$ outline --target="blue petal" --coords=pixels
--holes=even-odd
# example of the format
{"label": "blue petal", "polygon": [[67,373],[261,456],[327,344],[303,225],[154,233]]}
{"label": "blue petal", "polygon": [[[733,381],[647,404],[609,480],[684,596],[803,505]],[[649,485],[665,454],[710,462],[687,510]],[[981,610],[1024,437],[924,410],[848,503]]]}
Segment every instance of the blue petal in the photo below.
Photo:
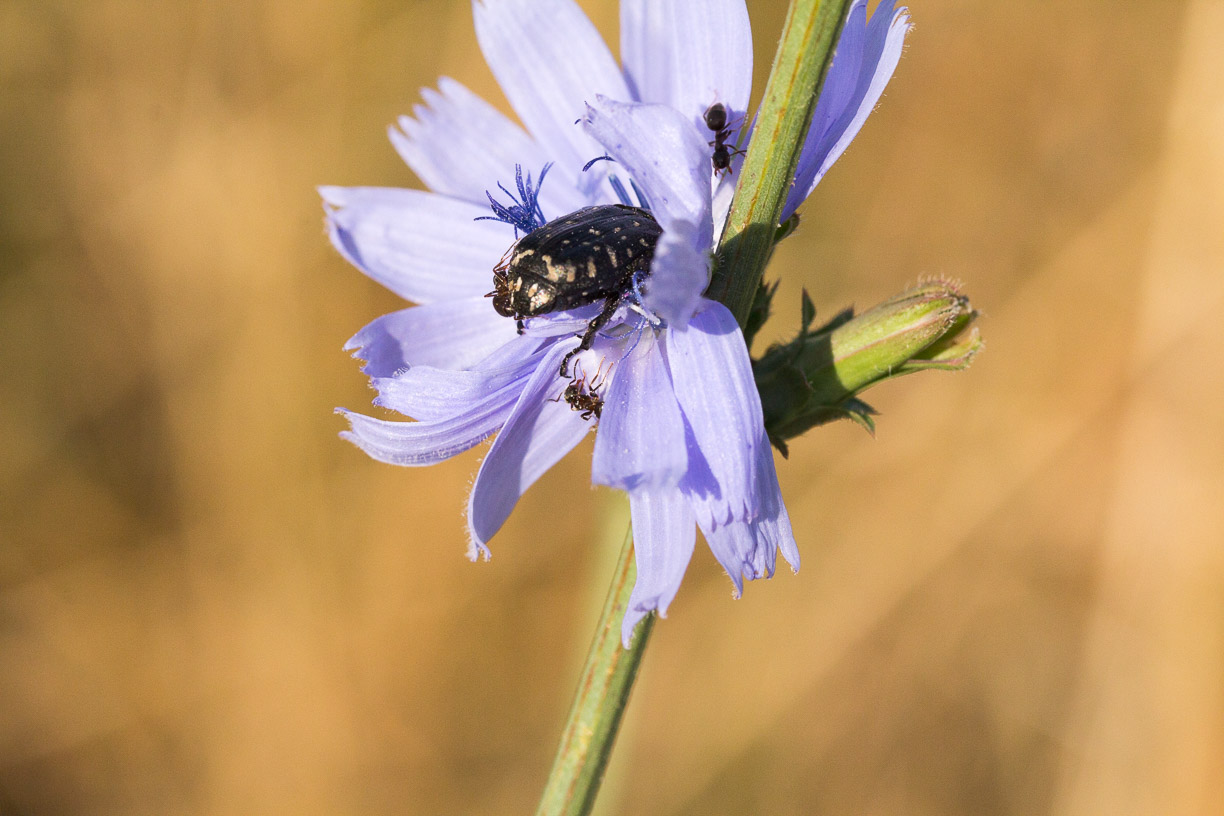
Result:
{"label": "blue petal", "polygon": [[684,325],[690,318],[709,279],[712,230],[709,149],[697,127],[674,109],[660,105],[628,105],[601,98],[588,108],[587,127],[647,194],[653,214],[665,231],[658,244],[645,299],[647,307],[673,325]]}
{"label": "blue petal", "polygon": [[672,108],[662,105],[624,104],[601,96],[586,108],[586,128],[647,194],[652,213],[665,232],[676,228],[679,223],[689,224],[695,247],[710,248],[712,240],[710,164],[707,140],[690,119]]}
{"label": "blue petal", "polygon": [[679,587],[695,546],[695,529],[694,516],[685,499],[678,491],[667,489],[645,489],[630,492],[630,502],[637,577],[622,622],[622,642],[628,649],[635,625],[652,610],[657,610],[663,618]]}
{"label": "blue petal", "polygon": [[[516,164],[538,172],[548,159],[547,154],[519,127],[482,99],[453,79],[443,77],[438,80],[438,90],[422,89],[424,104],[414,107],[414,117],[399,117],[397,128],[389,128],[390,139],[402,157],[430,189],[480,205],[482,215],[489,214],[485,192],[514,179]],[[547,213],[557,216],[581,207],[586,203],[570,183],[547,184],[541,194],[542,205]]]}
{"label": "blue petal", "polygon": [[525,334],[543,338],[580,334],[585,331],[591,319],[601,311],[603,303],[596,303],[570,310],[564,310],[525,320]]}
{"label": "blue petal", "polygon": [[458,416],[469,410],[472,405],[516,381],[521,388],[539,363],[537,352],[542,343],[540,339],[523,336],[516,338],[495,351],[474,368],[465,370],[454,370],[421,365],[415,365],[390,377],[373,378],[372,384],[380,394],[373,403],[419,420],[434,421]]}
{"label": "blue petal", "polygon": [[777,553],[781,552],[796,572],[799,567],[799,555],[777,481],[772,452],[762,433],[756,448],[757,452],[755,466],[761,497],[759,513],[754,519],[744,520],[734,519],[727,523],[712,521],[699,512],[704,503],[690,493],[689,497],[698,513],[699,523],[713,554],[727,572],[735,587],[736,598],[742,594],[743,581],[771,577],[775,570]]}
{"label": "blue petal", "polygon": [[744,157],[743,155],[732,156],[732,173],[718,175],[713,185],[712,202],[712,209],[714,229],[715,234],[721,236],[727,219],[737,183],[739,170],[742,165]]}
{"label": "blue petal", "polygon": [[795,180],[780,220],[788,218],[808,196],[823,176],[849,145],[880,98],[900,59],[906,35],[911,27],[906,7],[893,10],[894,0],[884,0],[876,9],[869,23],[866,22],[865,0],[855,0],[841,38],[800,157]]}
{"label": "blue petal", "polygon": [[617,64],[596,29],[572,0],[473,0],[476,34],[485,59],[514,110],[557,167],[558,181],[588,192],[594,189],[607,171],[581,174],[582,165],[598,154],[599,148],[574,122],[585,114],[585,103],[600,93],[627,100],[629,93]]}
{"label": "blue petal", "polygon": [[668,105],[684,113],[697,125],[703,125],[703,113],[712,103],[721,102],[731,110],[733,118],[743,115],[748,105],[752,78],[752,39],[747,9],[743,0],[624,0],[621,4],[621,55],[630,89],[637,101]]}
{"label": "blue petal", "polygon": [[[847,14],[847,22],[840,35],[834,57],[834,62],[825,78],[805,141],[805,149],[816,144],[833,129],[853,99],[859,76],[859,69],[863,61],[863,53],[866,41],[867,14],[865,3],[859,0],[852,4]],[[801,170],[804,157],[801,153]]]}
{"label": "blue petal", "polygon": [[703,300],[701,295],[709,283],[711,256],[707,248],[699,244],[695,234],[699,230],[686,222],[676,222],[670,231],[664,232],[657,244],[644,299],[645,307],[674,327],[686,326]]}
{"label": "blue petal", "polygon": [[773,575],[776,551],[759,542],[755,526],[751,522],[734,521],[723,525],[700,525],[713,555],[726,570],[735,588],[734,592],[736,599],[742,595],[744,578],[767,578]]}
{"label": "blue petal", "polygon": [[691,451],[688,489],[694,492],[694,508],[703,527],[726,524],[732,520],[752,520],[760,510],[756,459],[763,435],[763,417],[748,352],[741,332],[732,314],[719,303],[707,301],[685,330],[671,329],[667,336],[669,363],[678,401],[691,428],[692,438],[708,465],[709,479],[699,479]]}
{"label": "blue petal", "polygon": [[341,409],[337,409],[350,423],[352,430],[339,434],[378,461],[401,466],[426,466],[436,464],[471,448],[492,434],[508,417],[519,393],[519,387],[507,386],[479,402],[472,404],[464,414],[437,422],[411,422],[382,420]]}
{"label": "blue petal", "polygon": [[686,469],[687,459],[683,422],[661,345],[648,332],[630,355],[616,363],[606,394],[594,447],[592,482],[628,490],[644,487],[675,486]]}
{"label": "blue petal", "polygon": [[327,226],[333,243],[345,258],[373,279],[407,300],[423,303],[481,296],[492,288],[492,268],[514,239],[506,228],[473,218],[489,214],[487,208],[432,193],[409,189],[321,187],[320,192],[326,204]]}
{"label": "blue petal", "polygon": [[346,343],[345,350],[356,350],[354,356],[367,362],[362,370],[371,377],[388,377],[411,364],[453,369],[468,368],[478,363],[498,348],[516,337],[515,322],[496,314],[487,298],[480,297],[426,304],[387,314],[371,322]]}
{"label": "blue petal", "polygon": [[759,514],[754,523],[759,539],[772,550],[780,551],[795,573],[800,569],[800,558],[777,478],[772,448],[762,436],[757,449],[757,469],[758,487],[761,501]]}
{"label": "blue petal", "polygon": [[523,492],[576,445],[592,426],[564,402],[550,400],[560,389],[562,382],[558,376],[559,363],[566,350],[564,344],[555,344],[541,359],[539,365],[523,389],[517,403],[478,471],[469,504],[470,557],[488,556],[487,541],[499,530]]}

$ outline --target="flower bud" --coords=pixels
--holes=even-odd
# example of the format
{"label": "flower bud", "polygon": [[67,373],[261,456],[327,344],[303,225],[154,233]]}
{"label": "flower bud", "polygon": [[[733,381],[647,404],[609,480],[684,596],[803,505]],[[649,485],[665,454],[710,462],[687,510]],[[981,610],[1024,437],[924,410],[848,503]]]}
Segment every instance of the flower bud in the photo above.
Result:
{"label": "flower bud", "polygon": [[872,408],[857,397],[862,391],[884,380],[926,369],[956,370],[965,369],[983,344],[976,329],[969,326],[978,315],[956,285],[948,281],[936,280],[917,286],[856,316],[849,309],[816,330],[809,329],[815,312],[805,291],[802,328],[794,341],[771,347],[754,365],[754,373],[761,396],[766,428],[771,440],[785,453],[785,441],[813,427],[839,418],[851,418],[873,431]]}

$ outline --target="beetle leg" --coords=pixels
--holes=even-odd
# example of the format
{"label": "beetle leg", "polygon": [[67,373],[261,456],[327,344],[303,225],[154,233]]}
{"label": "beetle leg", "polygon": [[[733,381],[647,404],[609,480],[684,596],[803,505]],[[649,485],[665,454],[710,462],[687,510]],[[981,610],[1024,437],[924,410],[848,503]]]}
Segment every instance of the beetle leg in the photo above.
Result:
{"label": "beetle leg", "polygon": [[523,335],[525,331],[525,327],[523,319],[516,319],[516,329],[519,336]]}
{"label": "beetle leg", "polygon": [[609,322],[620,304],[622,297],[619,293],[607,298],[604,307],[598,315],[589,322],[586,330],[583,334],[579,345],[567,353],[562,360],[560,367],[560,376],[564,378],[568,377],[569,360],[577,354],[590,348],[598,331]]}

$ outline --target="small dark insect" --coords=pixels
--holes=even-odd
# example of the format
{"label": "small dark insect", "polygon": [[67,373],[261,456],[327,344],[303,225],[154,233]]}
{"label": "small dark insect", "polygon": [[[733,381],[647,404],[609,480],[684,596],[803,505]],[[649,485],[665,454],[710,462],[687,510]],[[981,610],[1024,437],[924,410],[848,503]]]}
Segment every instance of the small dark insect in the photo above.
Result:
{"label": "small dark insect", "polygon": [[707,127],[712,131],[718,132],[726,128],[728,113],[726,107],[721,103],[714,103],[708,108],[704,114],[704,119]]}
{"label": "small dark insect", "polygon": [[714,148],[711,158],[715,172],[731,172],[731,158],[737,155],[742,155],[745,151],[732,145],[725,144],[727,140],[732,137],[733,129],[728,127],[728,111],[723,103],[714,103],[704,112],[704,119],[706,126],[714,133],[715,138],[707,144]]}
{"label": "small dark insect", "polygon": [[567,402],[573,410],[583,411],[580,415],[581,419],[590,421],[591,417],[600,418],[604,402],[601,396],[593,390],[584,393],[580,388],[575,390],[575,386],[572,382],[567,388],[565,397]]}
{"label": "small dark insect", "polygon": [[604,401],[598,390],[603,387],[615,363],[610,364],[605,372],[602,360],[594,378],[587,384],[584,376],[578,388],[573,390],[574,382],[567,386],[565,394],[566,400],[573,410],[582,410],[582,419],[589,420],[592,412],[596,418],[600,418]]}
{"label": "small dark insect", "polygon": [[618,204],[588,207],[549,222],[522,237],[494,269],[493,308],[501,315],[516,319],[521,334],[524,319],[602,301],[605,305],[598,315],[590,320],[578,346],[565,355],[560,365],[560,376],[567,377],[570,358],[591,347],[597,332],[609,321],[627,294],[648,274],[655,247],[662,229],[647,210]]}
{"label": "small dark insect", "polygon": [[581,419],[589,421],[592,416],[600,419],[604,401],[598,390],[603,385],[611,370],[610,366],[607,372],[602,372],[602,363],[594,378],[588,382],[587,377],[576,370],[577,377],[566,386],[562,393],[551,401],[556,402],[563,399],[574,411],[581,411]]}
{"label": "small dark insect", "polygon": [[592,417],[600,418],[604,401],[597,391],[597,386],[593,384],[588,385],[584,377],[571,381],[560,395],[551,401],[559,401],[563,399],[575,411],[581,411],[581,419],[589,421]]}

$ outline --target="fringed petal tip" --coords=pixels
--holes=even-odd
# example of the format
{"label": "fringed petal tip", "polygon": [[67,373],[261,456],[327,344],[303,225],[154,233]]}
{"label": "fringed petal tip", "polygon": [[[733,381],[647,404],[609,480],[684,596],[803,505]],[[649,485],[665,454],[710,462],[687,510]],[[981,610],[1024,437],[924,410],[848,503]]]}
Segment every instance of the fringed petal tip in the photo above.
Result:
{"label": "fringed petal tip", "polygon": [[[622,620],[622,646],[626,649],[630,649],[635,630],[641,621],[654,610],[644,605],[635,605],[627,609]],[[666,616],[662,613],[658,613],[661,618]]]}
{"label": "fringed petal tip", "polygon": [[472,493],[476,484],[476,477],[474,474],[469,481],[468,499],[464,516],[464,525],[467,532],[468,542],[466,556],[471,562],[476,563],[481,560],[488,562],[491,557],[491,552],[484,540],[479,536],[473,523],[473,512]]}
{"label": "fringed petal tip", "polygon": [[652,613],[662,619],[666,619],[669,606],[674,597],[674,591],[667,596],[659,595],[649,598],[631,600],[626,610],[622,623],[622,641],[627,649],[630,644],[634,630],[639,623]]}
{"label": "fringed petal tip", "polygon": [[789,535],[781,536],[778,545],[778,549],[787,563],[789,567],[791,574],[797,575],[800,570],[800,555],[793,537]]}
{"label": "fringed petal tip", "polygon": [[746,560],[740,567],[741,571],[738,576],[729,571],[726,573],[733,583],[732,596],[734,600],[740,600],[743,595],[745,582],[772,578],[774,571],[772,566],[762,567]]}
{"label": "fringed petal tip", "polygon": [[342,416],[348,424],[348,428],[338,433],[339,438],[351,444],[360,449],[364,450],[360,440],[354,431],[354,413],[347,409],[340,407],[334,409],[333,413]]}
{"label": "fringed petal tip", "polygon": [[483,543],[479,542],[474,538],[474,534],[469,529],[469,542],[466,554],[467,558],[474,563],[482,560],[486,562],[490,560],[491,556],[491,552],[487,546]]}
{"label": "fringed petal tip", "polygon": [[789,522],[776,517],[772,519],[760,519],[750,522],[737,522],[705,530],[707,542],[713,554],[725,570],[733,585],[733,597],[737,599],[742,596],[744,581],[748,581],[772,578],[775,572],[777,555],[780,551],[792,566],[792,571],[797,571],[798,554],[789,530]]}
{"label": "fringed petal tip", "polygon": [[[341,350],[351,352],[350,356],[361,363],[358,370],[370,379],[369,386],[375,390],[379,389],[377,380],[395,378],[412,367],[392,354],[389,360],[384,348],[385,343],[380,340],[373,340],[362,331],[345,342]],[[375,400],[374,405],[380,404]]]}
{"label": "fringed petal tip", "polygon": [[[367,350],[367,344],[363,342],[354,342],[356,336],[345,343],[342,350],[351,352],[351,357],[361,362],[359,371],[371,378],[371,387],[377,388],[373,381],[384,373],[374,362],[375,355]],[[389,376],[394,377],[402,371],[406,371],[410,367],[406,365],[389,372],[384,372]]]}
{"label": "fringed petal tip", "polygon": [[316,187],[316,192],[320,195],[325,213],[330,214],[337,208],[344,206],[347,200],[347,196],[345,195],[346,187],[334,185],[321,185]]}

